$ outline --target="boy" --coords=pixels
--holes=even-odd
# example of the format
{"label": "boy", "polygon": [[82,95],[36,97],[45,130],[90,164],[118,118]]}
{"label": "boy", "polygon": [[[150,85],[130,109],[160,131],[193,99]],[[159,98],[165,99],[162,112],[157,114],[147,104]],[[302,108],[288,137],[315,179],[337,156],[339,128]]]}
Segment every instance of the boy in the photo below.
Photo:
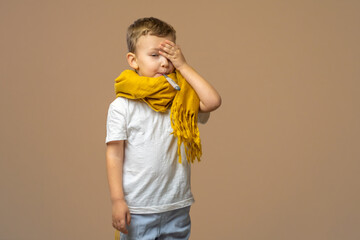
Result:
{"label": "boy", "polygon": [[[176,37],[174,28],[161,20],[152,17],[139,19],[129,26],[127,34],[128,53],[126,57],[129,64],[134,70],[125,70],[115,81],[116,99],[110,104],[107,121],[106,152],[108,179],[111,194],[113,227],[121,232],[121,239],[188,239],[190,234],[190,219],[189,214],[190,206],[194,201],[190,187],[190,164],[196,157],[199,161],[201,154],[201,145],[197,126],[198,112],[211,112],[220,106],[221,98],[214,88],[192,68],[188,65],[179,46],[175,44]],[[167,75],[180,85],[181,90],[177,91],[167,82],[163,74]],[[198,113],[200,122],[202,113]]]}

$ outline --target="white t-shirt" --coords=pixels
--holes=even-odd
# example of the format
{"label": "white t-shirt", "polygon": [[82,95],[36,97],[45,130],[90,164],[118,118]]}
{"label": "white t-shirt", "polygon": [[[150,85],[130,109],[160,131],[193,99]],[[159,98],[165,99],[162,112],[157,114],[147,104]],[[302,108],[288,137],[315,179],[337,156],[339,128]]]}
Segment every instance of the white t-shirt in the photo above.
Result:
{"label": "white t-shirt", "polygon": [[[190,185],[190,164],[188,164],[184,150],[182,148],[182,163],[178,163],[177,146],[177,139],[171,134],[172,130],[170,119],[170,110],[164,113],[154,111],[145,102],[118,97],[109,106],[107,121],[107,130],[106,143],[119,140],[126,140],[124,145],[123,188],[126,201],[129,207],[130,212],[136,214],[143,214],[158,213],[177,209],[190,206],[194,201]],[[209,117],[209,114],[199,113],[199,122],[205,123]]]}

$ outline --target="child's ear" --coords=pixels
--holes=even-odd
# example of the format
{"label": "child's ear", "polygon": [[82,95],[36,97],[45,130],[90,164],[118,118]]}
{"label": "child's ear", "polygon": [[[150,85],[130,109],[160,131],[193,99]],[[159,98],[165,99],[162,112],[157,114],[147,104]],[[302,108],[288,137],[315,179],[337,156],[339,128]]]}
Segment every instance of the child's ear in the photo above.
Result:
{"label": "child's ear", "polygon": [[129,66],[130,64],[130,67],[136,70],[138,70],[139,67],[138,66],[135,54],[130,52],[129,53],[128,52],[126,56]]}

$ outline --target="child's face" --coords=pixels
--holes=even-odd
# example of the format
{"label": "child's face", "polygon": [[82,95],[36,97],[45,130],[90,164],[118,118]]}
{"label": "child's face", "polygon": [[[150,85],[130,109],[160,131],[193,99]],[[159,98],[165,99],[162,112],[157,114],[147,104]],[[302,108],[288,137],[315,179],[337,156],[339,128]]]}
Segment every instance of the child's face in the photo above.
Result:
{"label": "child's face", "polygon": [[139,76],[154,77],[158,77],[164,74],[168,74],[174,72],[174,67],[172,63],[168,59],[163,56],[159,54],[159,50],[160,43],[164,41],[164,40],[168,40],[173,41],[173,40],[170,36],[164,37],[159,37],[152,35],[146,35],[140,37],[137,42],[133,61],[135,61],[135,66],[131,66],[138,71]]}

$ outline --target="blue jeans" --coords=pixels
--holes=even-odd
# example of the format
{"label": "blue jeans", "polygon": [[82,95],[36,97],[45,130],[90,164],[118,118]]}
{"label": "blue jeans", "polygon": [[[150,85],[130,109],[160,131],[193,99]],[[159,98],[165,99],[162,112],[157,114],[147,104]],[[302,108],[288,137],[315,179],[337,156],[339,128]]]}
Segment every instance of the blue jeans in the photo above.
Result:
{"label": "blue jeans", "polygon": [[128,232],[126,235],[122,233],[121,234],[120,240],[172,240],[176,239],[181,240],[185,240],[189,239],[191,227],[190,213],[190,206],[183,208],[174,210],[166,212],[154,214],[131,214],[131,222],[129,226],[127,226]]}

